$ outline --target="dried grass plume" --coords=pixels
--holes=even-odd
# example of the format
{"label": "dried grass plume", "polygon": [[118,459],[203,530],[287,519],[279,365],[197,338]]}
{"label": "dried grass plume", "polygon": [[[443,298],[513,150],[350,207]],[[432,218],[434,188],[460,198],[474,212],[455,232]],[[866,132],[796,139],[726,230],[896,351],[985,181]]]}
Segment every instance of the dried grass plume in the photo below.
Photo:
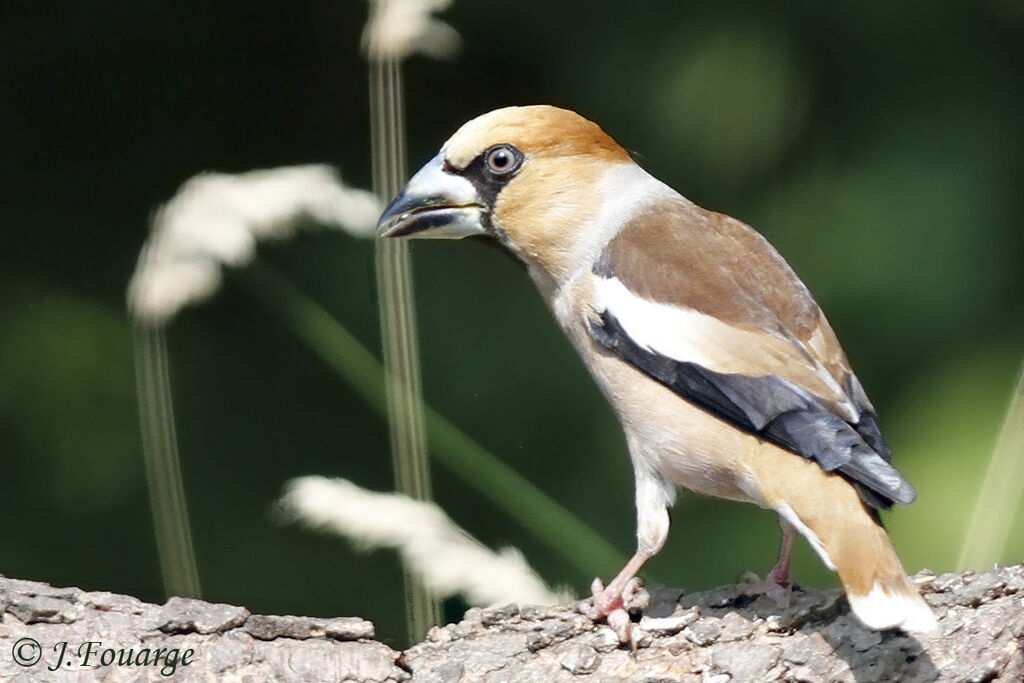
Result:
{"label": "dried grass plume", "polygon": [[416,52],[435,58],[448,58],[458,50],[462,39],[453,27],[434,17],[433,13],[443,10],[451,4],[451,0],[371,0],[370,17],[363,35],[363,48],[372,60],[379,61],[388,59],[401,60]]}
{"label": "dried grass plume", "polygon": [[280,503],[286,515],[313,528],[335,532],[346,537],[361,549],[394,548],[401,553],[409,569],[441,597],[461,594],[471,605],[480,606],[511,603],[551,605],[570,601],[570,594],[551,591],[529,566],[517,549],[507,547],[495,552],[485,547],[457,525],[434,503],[418,501],[396,493],[378,493],[363,489],[344,479],[307,476],[289,481]]}
{"label": "dried grass plume", "polygon": [[221,281],[221,266],[244,266],[253,258],[258,242],[268,239],[288,239],[304,219],[328,226],[336,226],[356,236],[372,236],[382,206],[372,193],[345,186],[332,168],[321,165],[304,165],[234,174],[206,173],[189,179],[171,200],[158,210],[153,220],[151,233],[142,251],[128,290],[128,308],[140,320],[155,325],[165,323],[187,305],[203,300],[215,292]]}

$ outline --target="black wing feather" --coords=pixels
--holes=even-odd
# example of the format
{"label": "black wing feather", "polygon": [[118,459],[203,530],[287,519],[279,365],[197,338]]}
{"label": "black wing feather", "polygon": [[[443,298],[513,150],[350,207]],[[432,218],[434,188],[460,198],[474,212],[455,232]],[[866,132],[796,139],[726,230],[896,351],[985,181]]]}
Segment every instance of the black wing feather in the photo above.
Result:
{"label": "black wing feather", "polygon": [[591,326],[592,335],[601,345],[694,404],[742,429],[816,462],[826,471],[835,471],[855,483],[863,501],[870,507],[888,509],[894,503],[909,504],[916,496],[915,491],[891,465],[891,451],[881,435],[866,396],[857,401],[864,411],[858,423],[850,424],[832,412],[813,396],[777,376],[754,377],[714,372],[696,363],[676,360],[640,346],[628,335],[614,316],[606,309]]}

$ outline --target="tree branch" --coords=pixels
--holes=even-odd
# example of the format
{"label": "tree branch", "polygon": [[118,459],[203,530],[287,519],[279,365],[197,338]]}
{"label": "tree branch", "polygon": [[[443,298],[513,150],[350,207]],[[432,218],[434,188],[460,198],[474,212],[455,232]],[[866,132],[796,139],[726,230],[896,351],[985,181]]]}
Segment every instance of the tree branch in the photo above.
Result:
{"label": "tree branch", "polygon": [[635,649],[620,647],[610,630],[579,615],[570,607],[502,607],[469,610],[461,623],[433,629],[425,641],[401,653],[374,639],[372,623],[359,619],[251,615],[245,608],[174,597],[160,607],[130,597],[0,577],[0,680],[67,681],[73,671],[77,681],[174,680],[389,681],[588,681],[627,680],[696,683],[878,681],[1024,681],[1024,565],[984,572],[917,577],[926,598],[939,616],[939,632],[925,636],[865,630],[851,615],[840,591],[795,590],[790,608],[780,611],[763,596],[749,595],[742,584],[689,595],[661,587],[651,587],[636,633]]}

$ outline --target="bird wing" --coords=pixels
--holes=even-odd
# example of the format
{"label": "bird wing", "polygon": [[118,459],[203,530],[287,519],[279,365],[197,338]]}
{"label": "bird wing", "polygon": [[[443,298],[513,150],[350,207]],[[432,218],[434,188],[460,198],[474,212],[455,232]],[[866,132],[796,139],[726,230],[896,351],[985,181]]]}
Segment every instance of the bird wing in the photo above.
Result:
{"label": "bird wing", "polygon": [[594,265],[595,316],[590,322],[591,335],[602,346],[703,409],[740,428],[817,462],[825,471],[837,471],[856,484],[866,504],[879,508],[912,501],[916,494],[891,463],[891,453],[878,428],[873,409],[822,312],[790,267],[762,236],[738,220],[702,209],[682,199],[662,202],[631,220],[608,244]]}

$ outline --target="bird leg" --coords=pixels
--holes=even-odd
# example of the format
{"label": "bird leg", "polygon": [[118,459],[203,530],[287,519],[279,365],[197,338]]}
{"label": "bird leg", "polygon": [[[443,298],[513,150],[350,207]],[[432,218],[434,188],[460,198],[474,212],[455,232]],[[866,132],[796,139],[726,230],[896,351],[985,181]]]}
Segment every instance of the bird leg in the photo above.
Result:
{"label": "bird leg", "polygon": [[782,537],[778,562],[766,576],[764,583],[764,593],[775,602],[778,606],[783,608],[788,607],[791,589],[791,583],[789,579],[789,563],[795,537],[797,532],[795,528],[781,517],[779,521],[782,532]]}
{"label": "bird leg", "polygon": [[[667,537],[670,522],[667,508],[674,500],[675,491],[673,486],[659,474],[652,472],[645,466],[638,466],[635,461],[637,520],[637,551],[606,588],[598,578],[591,585],[592,597],[580,603],[578,607],[580,612],[595,621],[604,617],[623,643],[631,641],[631,625],[626,605],[640,587],[640,582],[636,575],[642,566],[662,548]],[[635,447],[631,445],[631,454]]]}
{"label": "bird leg", "polygon": [[640,581],[636,574],[651,555],[638,551],[627,563],[614,579],[605,587],[598,577],[591,584],[592,597],[579,603],[578,610],[587,617],[595,621],[606,617],[609,625],[618,635],[620,642],[628,642],[630,638],[630,620],[625,606],[640,588]]}

